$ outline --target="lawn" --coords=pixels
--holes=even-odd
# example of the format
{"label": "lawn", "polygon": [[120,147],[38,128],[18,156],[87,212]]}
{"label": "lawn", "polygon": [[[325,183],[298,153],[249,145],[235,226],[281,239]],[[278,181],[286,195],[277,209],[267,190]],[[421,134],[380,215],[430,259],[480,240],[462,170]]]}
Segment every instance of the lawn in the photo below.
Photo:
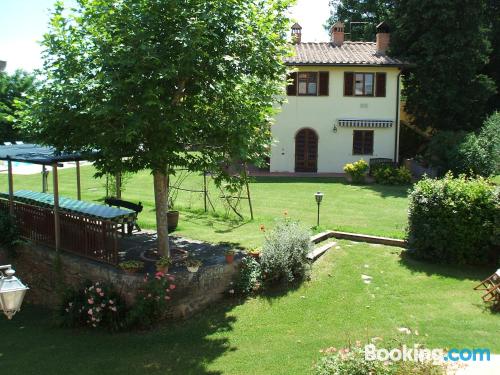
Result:
{"label": "lawn", "polygon": [[[0,319],[2,342],[0,346],[0,367],[3,372],[15,374],[190,374],[307,374],[322,348],[341,345],[358,340],[365,341],[374,337],[383,337],[390,347],[396,345],[392,338],[409,343],[416,342],[423,343],[430,347],[488,347],[493,352],[500,352],[500,318],[491,314],[482,304],[479,293],[471,288],[492,270],[479,268],[438,266],[415,261],[401,260],[400,249],[339,240],[340,249],[333,249],[315,264],[311,280],[297,289],[284,294],[274,294],[250,299],[243,303],[237,301],[222,303],[184,322],[172,323],[148,332],[114,334],[57,328],[50,312],[32,307],[26,307],[11,321]],[[400,327],[406,327],[419,334],[403,335],[396,330]],[[372,284],[364,284],[361,279],[361,273],[373,276]]]}
{"label": "lawn", "polygon": [[[298,219],[305,225],[311,227],[316,224],[316,205],[313,194],[317,191],[322,191],[325,195],[321,208],[321,228],[333,229],[398,238],[404,238],[407,214],[407,194],[408,186],[398,187],[375,185],[358,186],[346,184],[342,179],[324,178],[296,178],[260,177],[250,184],[255,220],[251,222],[247,203],[243,201],[241,210],[246,220],[236,220],[234,213],[231,221],[224,217],[226,213],[220,197],[220,192],[209,182],[210,196],[217,211],[208,215],[204,214],[202,194],[196,193],[180,192],[175,207],[181,210],[180,224],[176,234],[212,242],[234,242],[246,247],[261,246],[262,234],[259,230],[260,223],[270,228],[276,218],[281,217],[286,209],[290,218]],[[152,176],[145,171],[131,177],[126,184],[123,199],[143,203],[145,208],[139,217],[139,224],[145,228],[155,228],[155,222]],[[105,195],[104,180],[93,179],[94,171],[93,167],[82,167],[82,199],[92,201],[102,200]],[[76,178],[74,169],[60,170],[60,195],[76,198]],[[14,190],[27,189],[41,191],[41,175],[16,175],[14,179]],[[186,189],[199,190],[203,188],[202,176],[192,175],[187,178],[182,187]],[[7,192],[7,176],[3,173],[0,177],[0,189]],[[49,178],[49,189],[51,189],[51,178]]]}

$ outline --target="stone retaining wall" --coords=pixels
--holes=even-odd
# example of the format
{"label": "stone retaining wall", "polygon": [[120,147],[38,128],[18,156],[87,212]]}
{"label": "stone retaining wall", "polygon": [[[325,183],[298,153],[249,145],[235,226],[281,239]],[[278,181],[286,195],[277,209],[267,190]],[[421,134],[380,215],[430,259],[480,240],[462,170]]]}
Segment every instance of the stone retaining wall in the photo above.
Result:
{"label": "stone retaining wall", "polygon": [[[219,300],[223,297],[238,269],[238,262],[236,261],[232,264],[220,264],[208,266],[202,266],[197,273],[190,273],[185,269],[171,273],[175,278],[176,289],[172,299],[172,308],[171,315],[175,318],[185,318]],[[60,302],[57,297],[56,288],[58,277],[55,271],[56,255],[54,250],[46,247],[30,244],[19,247],[16,258],[4,259],[2,263],[10,263],[16,271],[16,275],[30,288],[25,297],[26,302],[53,308],[57,308]],[[106,282],[115,286],[129,304],[132,303],[138,290],[144,282],[144,274],[128,274],[114,267],[67,253],[61,252],[60,256],[63,281],[68,286],[78,286],[86,280]]]}

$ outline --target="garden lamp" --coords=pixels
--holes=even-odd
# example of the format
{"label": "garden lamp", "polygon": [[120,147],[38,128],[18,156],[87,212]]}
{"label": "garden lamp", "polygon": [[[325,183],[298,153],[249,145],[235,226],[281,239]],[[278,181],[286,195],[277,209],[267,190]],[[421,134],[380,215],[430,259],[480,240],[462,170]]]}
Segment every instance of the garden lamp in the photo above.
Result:
{"label": "garden lamp", "polygon": [[10,320],[20,309],[26,292],[29,288],[24,285],[18,278],[14,276],[15,272],[10,265],[0,266],[0,309],[7,317]]}
{"label": "garden lamp", "polygon": [[317,227],[319,227],[320,219],[320,205],[322,201],[324,194],[320,192],[316,192],[314,196],[317,203]]}

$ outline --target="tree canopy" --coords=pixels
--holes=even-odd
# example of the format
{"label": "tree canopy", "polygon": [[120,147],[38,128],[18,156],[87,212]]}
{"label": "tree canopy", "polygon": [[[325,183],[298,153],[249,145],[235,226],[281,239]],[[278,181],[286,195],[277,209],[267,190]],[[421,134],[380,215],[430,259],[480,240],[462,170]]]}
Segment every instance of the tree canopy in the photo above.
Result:
{"label": "tree canopy", "polygon": [[[172,166],[196,170],[221,171],[220,165],[232,160],[259,162],[265,155],[271,142],[270,123],[274,114],[275,103],[282,96],[285,85],[286,69],[283,60],[289,50],[286,35],[290,24],[285,12],[293,0],[124,0],[117,2],[98,0],[77,0],[77,8],[66,10],[60,2],[56,4],[48,32],[44,38],[44,73],[46,77],[27,116],[27,127],[44,143],[53,145],[62,150],[100,150],[95,166],[102,172],[152,170],[155,177],[157,218],[160,248],[168,247],[162,230],[166,223],[166,176]],[[220,179],[228,176],[218,173]]]}

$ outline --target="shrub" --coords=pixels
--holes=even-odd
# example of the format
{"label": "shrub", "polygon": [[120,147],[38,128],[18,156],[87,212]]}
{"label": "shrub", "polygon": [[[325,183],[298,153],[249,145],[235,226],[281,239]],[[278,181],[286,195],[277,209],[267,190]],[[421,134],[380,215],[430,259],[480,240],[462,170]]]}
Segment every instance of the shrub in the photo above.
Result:
{"label": "shrub", "polygon": [[368,172],[369,166],[368,164],[365,160],[361,159],[359,161],[352,163],[346,164],[343,169],[346,174],[351,177],[352,181],[355,183],[360,183],[364,182],[364,180],[367,170]]}
{"label": "shrub", "polygon": [[483,178],[469,179],[464,176],[453,178],[452,174],[447,174],[443,179],[437,180],[426,178],[417,183],[409,196],[409,213],[408,242],[411,253],[419,258],[441,263],[478,264],[494,261],[494,247],[498,242],[498,231],[495,229],[499,222],[499,197],[494,187]]}
{"label": "shrub", "polygon": [[298,224],[300,223],[287,219],[285,219],[278,222],[274,229],[266,236],[261,255],[261,267],[264,280],[271,283],[278,282],[290,282],[304,280],[309,264],[306,257],[311,248],[310,239],[310,232]]}
{"label": "shrub", "polygon": [[430,166],[436,168],[440,176],[442,176],[451,170],[454,170],[454,166],[457,158],[456,154],[458,145],[460,145],[464,140],[467,133],[460,131],[456,132],[452,131],[441,131],[433,135],[427,147],[424,157]]}
{"label": "shrub", "polygon": [[8,212],[0,210],[0,246],[4,246],[6,249],[11,250],[20,242],[20,238],[18,229],[15,223]]}
{"label": "shrub", "polygon": [[158,271],[153,277],[147,274],[144,280],[144,284],[137,295],[133,306],[131,307],[127,321],[129,326],[136,326],[142,328],[150,328],[167,317],[168,313],[168,308],[172,295],[173,291],[176,287],[173,276]]}
{"label": "shrub", "polygon": [[399,167],[395,167],[391,165],[383,164],[378,165],[373,167],[372,174],[376,182],[380,184],[391,185],[400,185],[411,184],[412,178],[410,170],[404,166]]}
{"label": "shrub", "polygon": [[364,347],[358,346],[340,349],[330,348],[323,350],[324,355],[314,367],[314,375],[365,375],[369,374],[378,375],[437,375],[445,374],[444,368],[429,361],[398,361],[396,362],[365,359]]}
{"label": "shrub", "polygon": [[246,295],[255,292],[260,288],[261,284],[262,277],[261,266],[254,258],[249,256],[243,258],[239,266],[239,272],[236,280],[235,285],[234,291],[238,294]]}
{"label": "shrub", "polygon": [[75,289],[68,289],[64,294],[62,303],[59,311],[62,325],[68,327],[77,327],[81,326],[95,328],[104,328],[111,331],[117,331],[125,327],[126,306],[119,294],[106,284],[98,282],[93,283],[88,281],[79,288]]}

